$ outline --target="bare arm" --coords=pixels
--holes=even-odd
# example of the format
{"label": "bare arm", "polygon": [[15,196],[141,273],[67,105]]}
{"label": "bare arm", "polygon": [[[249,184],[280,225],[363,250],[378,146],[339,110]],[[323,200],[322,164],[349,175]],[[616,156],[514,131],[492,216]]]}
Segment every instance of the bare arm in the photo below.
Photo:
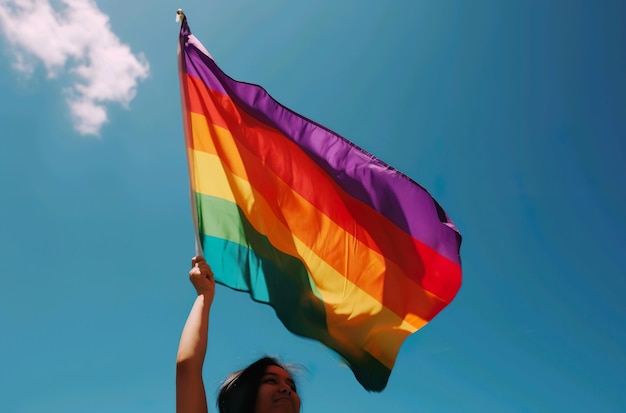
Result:
{"label": "bare arm", "polygon": [[215,284],[211,269],[202,257],[193,257],[192,262],[192,268],[189,274],[190,279],[198,294],[186,322],[181,335],[177,356],[176,371],[176,413],[207,413],[206,395],[202,377],[202,369],[205,357],[207,346],[208,325],[210,308],[213,300]]}

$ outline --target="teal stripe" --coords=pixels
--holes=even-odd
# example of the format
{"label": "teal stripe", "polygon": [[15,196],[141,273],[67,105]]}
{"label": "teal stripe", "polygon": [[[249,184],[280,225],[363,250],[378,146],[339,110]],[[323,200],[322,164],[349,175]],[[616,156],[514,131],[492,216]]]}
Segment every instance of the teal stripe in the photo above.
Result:
{"label": "teal stripe", "polygon": [[249,292],[254,300],[272,305],[279,317],[290,331],[303,336],[314,337],[327,335],[326,315],[323,301],[315,291],[305,267],[300,260],[275,248],[266,236],[256,231],[236,204],[222,199],[197,193],[200,235],[205,257],[212,267],[217,282],[236,290]]}
{"label": "teal stripe", "polygon": [[266,236],[256,231],[236,204],[222,199],[202,194],[196,194],[198,212],[200,236],[205,257],[212,268],[217,282],[230,288],[241,291],[248,292],[255,301],[267,304],[274,308],[278,317],[288,330],[297,335],[317,340],[339,353],[351,368],[359,382],[366,388],[379,391],[385,387],[391,371],[367,352],[351,343],[337,340],[328,333],[325,307],[320,295],[310,281],[309,275],[303,263],[296,257],[287,254],[274,247]]}

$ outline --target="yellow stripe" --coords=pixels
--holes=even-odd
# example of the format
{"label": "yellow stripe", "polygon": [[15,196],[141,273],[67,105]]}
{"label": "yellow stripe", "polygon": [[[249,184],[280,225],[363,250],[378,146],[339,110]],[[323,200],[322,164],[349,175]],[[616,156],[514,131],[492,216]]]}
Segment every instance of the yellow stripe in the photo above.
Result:
{"label": "yellow stripe", "polygon": [[[362,347],[388,367],[392,367],[396,355],[405,337],[428,322],[410,314],[405,321],[345,277],[313,251],[275,216],[266,201],[246,180],[234,175],[226,170],[217,156],[200,151],[190,150],[189,155],[194,166],[192,180],[195,191],[238,203],[256,230],[267,235],[273,245],[288,254],[301,257],[326,306],[328,330],[331,335],[341,341],[362,343]],[[362,279],[372,277],[378,278],[385,269],[381,267],[381,258],[367,258]],[[391,338],[385,332],[392,328],[399,333]],[[326,240],[319,240],[318,248],[324,244]],[[345,296],[350,296],[351,300],[344,300]],[[329,223],[325,223],[321,226],[328,227]],[[330,230],[325,229],[320,232],[325,233]],[[376,253],[368,249],[372,255]]]}
{"label": "yellow stripe", "polygon": [[[245,145],[236,143],[230,131],[207,121],[204,115],[191,112],[191,124],[193,132],[193,145],[196,150],[216,154],[224,163],[224,168],[229,170],[234,175],[249,181],[248,170],[256,168],[255,179],[260,172],[266,177],[260,185],[271,181],[272,201],[280,198],[280,213],[278,207],[274,207],[275,213],[282,217],[289,218],[307,216],[307,221],[296,218],[289,221],[283,220],[292,232],[338,270],[380,301],[384,301],[382,294],[393,297],[412,296],[423,297],[418,309],[415,303],[409,308],[391,308],[400,314],[407,311],[423,316],[431,313],[433,306],[440,306],[440,298],[425,290],[402,270],[396,263],[385,258],[376,250],[371,249],[369,245],[375,245],[368,232],[354,221],[340,225],[334,221],[303,197],[269,169],[263,166],[263,159],[249,151]],[[329,192],[324,200],[336,209],[344,208],[343,212],[344,216],[350,216],[339,196],[333,192]],[[399,281],[390,286],[388,282],[383,286],[383,273],[389,274]],[[229,195],[228,201],[234,202],[232,192],[226,187],[221,189]],[[415,326],[423,326],[424,319],[417,319]],[[319,239],[318,233],[326,234],[327,238]],[[346,262],[346,254],[356,258]],[[328,248],[329,244],[340,248]],[[372,268],[372,262],[378,263]],[[201,174],[197,179],[203,179]],[[206,183],[211,185],[211,179]],[[333,235],[332,240],[327,237]]]}
{"label": "yellow stripe", "polygon": [[[216,196],[249,208],[242,208],[248,218],[260,213],[262,218],[255,229],[264,234],[269,234],[274,226],[266,222],[278,221],[287,226],[286,232],[298,238],[314,252],[347,278],[380,302],[384,302],[383,294],[400,299],[404,296],[423,297],[425,302],[439,301],[437,297],[423,289],[413,281],[395,264],[345,230],[290,187],[270,170],[264,167],[265,181],[270,181],[275,191],[274,199],[280,199],[281,221],[276,217],[275,213],[260,193],[255,191],[255,198],[236,200],[232,191],[233,177],[242,178],[250,188],[246,168],[239,154],[248,151],[242,146],[236,147],[232,136],[229,131],[221,127],[208,123],[203,115],[192,113],[191,120],[195,142],[203,148],[196,153],[221,153],[220,159],[229,165],[219,164],[220,179],[216,179],[208,172],[195,171],[193,188],[197,192]],[[421,328],[428,321],[416,315],[421,313],[413,305],[400,308],[390,308],[400,315],[407,312],[405,319],[417,328]],[[254,199],[264,199],[254,210],[250,210]],[[248,152],[246,156],[248,163],[259,159]],[[388,279],[402,280],[390,286]],[[342,204],[337,200],[336,208],[341,208]],[[357,222],[350,225],[357,231]],[[383,274],[388,276],[386,284]],[[324,239],[318,236],[323,233]],[[306,221],[299,217],[307,217]],[[348,254],[352,259],[347,260]],[[238,191],[243,194],[249,193]]]}

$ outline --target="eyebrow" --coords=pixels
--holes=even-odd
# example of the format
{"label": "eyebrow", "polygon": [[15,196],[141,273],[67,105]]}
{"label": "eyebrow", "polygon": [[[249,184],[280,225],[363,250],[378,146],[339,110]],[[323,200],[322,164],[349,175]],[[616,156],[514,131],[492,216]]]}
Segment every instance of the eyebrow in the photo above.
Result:
{"label": "eyebrow", "polygon": [[[278,374],[273,372],[266,372],[265,374],[264,372],[263,378],[265,378],[267,376],[271,376],[276,378],[280,378],[282,376]],[[285,378],[287,382],[295,386],[295,381],[289,376],[288,376]]]}

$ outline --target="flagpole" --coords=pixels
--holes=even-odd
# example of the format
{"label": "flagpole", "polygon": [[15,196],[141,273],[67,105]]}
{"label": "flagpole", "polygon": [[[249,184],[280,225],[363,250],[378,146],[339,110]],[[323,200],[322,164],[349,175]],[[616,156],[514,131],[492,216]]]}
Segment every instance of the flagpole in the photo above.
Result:
{"label": "flagpole", "polygon": [[[196,195],[193,189],[191,161],[192,163],[189,152],[187,152],[189,178],[190,200],[190,204],[192,212],[192,218],[194,227],[195,239],[195,248],[196,256],[203,256],[203,251],[200,239]],[[181,103],[182,107],[184,131],[186,140],[191,138],[189,126],[189,121],[186,116],[187,112],[185,94],[186,87],[183,81],[182,75],[183,71],[184,60],[182,56],[181,44],[179,38],[178,48],[179,76],[181,96]],[[176,22],[181,22],[181,30],[186,17],[182,9],[178,9],[176,13]]]}

